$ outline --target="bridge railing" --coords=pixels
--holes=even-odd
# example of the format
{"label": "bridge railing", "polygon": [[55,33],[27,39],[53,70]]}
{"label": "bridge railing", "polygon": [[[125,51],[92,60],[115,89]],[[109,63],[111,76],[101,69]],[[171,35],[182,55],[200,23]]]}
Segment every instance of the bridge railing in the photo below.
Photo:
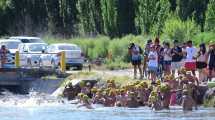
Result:
{"label": "bridge railing", "polygon": [[65,51],[63,51],[59,53],[21,53],[18,51],[17,50],[15,54],[15,58],[14,65],[15,63],[15,68],[22,68],[23,67],[20,63],[21,58],[20,55],[29,55],[27,54],[32,55],[43,55],[54,54],[52,55],[56,54],[54,55],[59,55],[60,59],[59,63],[60,61],[60,65],[59,68],[60,66],[60,71],[63,72],[65,72],[66,68],[66,63],[65,58],[66,60]]}

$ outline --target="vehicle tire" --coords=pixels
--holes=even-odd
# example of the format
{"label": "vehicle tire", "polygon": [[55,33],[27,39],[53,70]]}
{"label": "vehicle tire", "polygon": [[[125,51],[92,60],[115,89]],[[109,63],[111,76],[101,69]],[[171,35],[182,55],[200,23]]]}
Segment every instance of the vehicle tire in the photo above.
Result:
{"label": "vehicle tire", "polygon": [[83,69],[83,65],[79,65],[81,66],[77,66],[77,70],[82,70]]}
{"label": "vehicle tire", "polygon": [[66,66],[66,70],[69,71],[70,69],[70,67],[68,66]]}

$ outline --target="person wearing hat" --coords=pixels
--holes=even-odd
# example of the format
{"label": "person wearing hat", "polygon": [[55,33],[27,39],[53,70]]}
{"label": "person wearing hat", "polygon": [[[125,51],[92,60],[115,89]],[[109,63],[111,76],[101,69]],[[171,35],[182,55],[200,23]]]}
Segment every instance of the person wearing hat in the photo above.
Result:
{"label": "person wearing hat", "polygon": [[183,111],[192,111],[194,106],[195,108],[196,110],[197,108],[197,106],[195,102],[191,96],[189,96],[188,91],[189,90],[185,89],[183,90],[182,103]]}
{"label": "person wearing hat", "polygon": [[140,46],[133,43],[130,43],[129,47],[128,48],[128,53],[131,57],[131,61],[134,68],[134,79],[138,78],[137,77],[137,67],[139,69],[140,77],[141,80],[143,78],[142,73],[143,75],[141,65],[141,61],[142,57],[141,59],[142,50]]}
{"label": "person wearing hat", "polygon": [[139,105],[135,92],[130,92],[128,93],[127,106],[129,108],[135,108],[139,107]]}
{"label": "person wearing hat", "polygon": [[90,98],[86,95],[84,94],[80,97],[81,105],[78,105],[77,108],[84,107],[86,107],[88,109],[93,109],[92,104],[91,106]]}
{"label": "person wearing hat", "polygon": [[174,43],[173,49],[172,47],[171,52],[172,59],[171,64],[172,74],[175,75],[175,71],[180,69],[182,65],[181,60],[182,62],[183,56],[182,49],[179,45],[179,44],[178,40],[174,40],[173,44]]}
{"label": "person wearing hat", "polygon": [[211,43],[209,47],[208,57],[209,57],[208,61],[209,71],[209,77],[208,77],[211,82],[212,79],[212,73],[215,72],[215,61],[214,63],[215,59],[215,43]]}

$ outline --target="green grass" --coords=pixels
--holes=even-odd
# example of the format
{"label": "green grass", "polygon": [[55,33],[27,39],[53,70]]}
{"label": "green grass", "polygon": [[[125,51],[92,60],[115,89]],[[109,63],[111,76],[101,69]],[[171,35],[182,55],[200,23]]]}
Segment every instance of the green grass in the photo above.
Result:
{"label": "green grass", "polygon": [[[121,38],[117,38],[111,39],[109,37],[105,36],[99,36],[92,38],[81,38],[83,37],[67,39],[55,38],[50,36],[46,36],[43,38],[46,42],[50,44],[55,43],[73,43],[79,45],[82,49],[86,57],[90,60],[94,60],[97,58],[101,57],[106,59],[105,66],[107,68],[112,70],[115,69],[122,69],[129,68],[129,63],[128,65],[129,60],[128,53],[128,47],[129,43],[133,42],[139,45],[143,48],[144,48],[147,40],[151,38],[152,40],[155,38],[148,35],[137,35],[139,36],[132,35],[128,35]],[[181,40],[183,43],[184,39],[189,39],[193,40],[195,45],[197,46],[201,43],[205,41],[206,45],[211,42],[215,42],[215,34],[212,32],[196,33],[199,32],[195,30],[193,34],[189,34],[193,29],[192,30],[188,29],[190,26],[194,26],[192,22],[185,23],[181,22],[180,25],[176,24],[180,29],[181,31],[185,31],[186,29],[186,32],[182,32],[180,34],[176,31],[178,30],[174,30],[174,27],[170,29],[169,27],[166,31],[167,32],[175,32],[173,33],[166,34],[161,35],[161,44],[163,40],[164,41],[168,41],[171,43],[171,42],[173,38],[178,38],[180,42]],[[107,57],[111,54],[112,58],[107,60]],[[183,23],[184,27],[181,25]]]}
{"label": "green grass", "polygon": [[[143,48],[145,44],[148,37],[129,35],[122,38],[109,39],[111,38],[104,36],[98,36],[94,38],[79,38],[67,39],[63,39],[55,38],[47,36],[43,38],[46,42],[50,44],[55,43],[74,43],[80,46],[82,49],[86,57],[90,60],[94,60],[99,57],[104,58],[106,59],[105,66],[106,68],[111,69],[124,69],[129,67],[128,61],[129,63],[128,52],[128,47],[129,43],[133,42],[138,44]],[[112,56],[111,59],[106,60],[108,59],[107,58],[110,54]]]}
{"label": "green grass", "polygon": [[203,105],[206,107],[215,107],[215,96],[213,96],[213,98],[206,100],[205,100]]}
{"label": "green grass", "polygon": [[209,88],[214,88],[215,86],[215,82],[209,82],[208,85]]}

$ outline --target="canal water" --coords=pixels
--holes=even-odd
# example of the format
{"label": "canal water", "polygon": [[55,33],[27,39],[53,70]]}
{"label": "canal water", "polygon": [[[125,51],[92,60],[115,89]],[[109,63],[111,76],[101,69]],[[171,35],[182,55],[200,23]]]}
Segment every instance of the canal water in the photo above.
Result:
{"label": "canal water", "polygon": [[73,104],[66,100],[59,98],[53,97],[47,94],[39,94],[35,92],[32,92],[28,95],[15,95],[9,92],[3,92],[3,95],[0,95],[0,120],[215,120],[215,108],[206,108],[200,107],[196,110],[191,112],[183,112],[180,106],[175,107],[171,107],[171,110],[153,111],[147,107],[143,107],[135,109],[123,108],[111,108],[94,105],[94,109],[90,110],[85,108],[77,108],[77,105]]}

